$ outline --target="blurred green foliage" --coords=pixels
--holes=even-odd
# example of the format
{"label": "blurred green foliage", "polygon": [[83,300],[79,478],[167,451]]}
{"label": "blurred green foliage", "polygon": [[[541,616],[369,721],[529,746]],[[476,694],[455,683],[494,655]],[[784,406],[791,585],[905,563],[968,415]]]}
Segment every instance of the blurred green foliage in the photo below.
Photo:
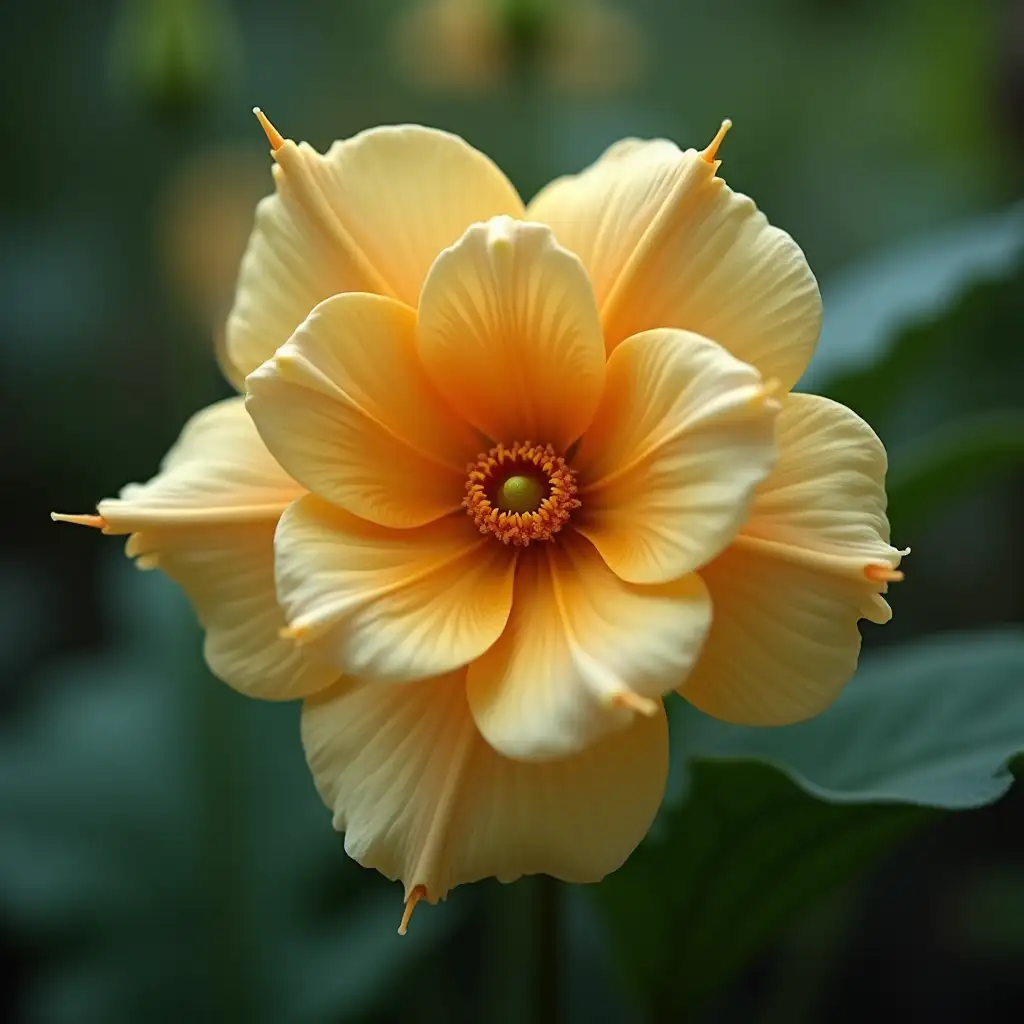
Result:
{"label": "blurred green foliage", "polygon": [[663,835],[650,837],[623,868],[600,885],[598,896],[618,943],[620,961],[650,1021],[675,1020],[701,1008],[731,980],[750,958],[806,905],[848,878],[929,816],[925,809],[900,805],[838,805],[810,796],[776,767],[739,761],[700,761],[691,767],[691,787],[681,807],[666,815]]}
{"label": "blurred green foliage", "polygon": [[810,722],[774,730],[726,726],[681,703],[674,707],[672,738],[684,790],[672,800],[651,837],[625,866],[599,886],[597,897],[607,913],[625,968],[654,1020],[673,1020],[718,991],[750,957],[803,907],[855,873],[939,809],[973,809],[1002,797],[1012,783],[1008,762],[1024,749],[1024,629],[923,640],[864,658],[856,677],[833,707]]}
{"label": "blurred green foliage", "polygon": [[674,720],[680,745],[693,758],[756,758],[782,767],[809,794],[832,803],[898,803],[949,810],[964,810],[984,806],[1004,796],[1012,782],[1009,765],[1024,746],[1024,628],[1006,628],[958,634],[942,634],[864,654],[855,677],[834,705],[816,718],[793,726],[759,729],[723,725],[687,705],[680,708]]}
{"label": "blurred green foliage", "polygon": [[30,994],[30,1019],[46,1024],[92,1021],[237,1020],[318,1024],[335,1020],[340,1009],[355,1015],[386,996],[393,974],[442,938],[454,915],[426,915],[404,942],[394,941],[401,910],[400,890],[387,886],[365,891],[356,866],[347,861],[309,780],[298,739],[297,709],[242,700],[211,678],[201,665],[198,632],[173,585],[157,574],[137,575],[127,562],[116,564],[108,580],[120,633],[111,653],[64,666],[46,683],[54,697],[12,724],[0,750],[0,908],[29,935],[60,937],[61,953]]}
{"label": "blurred green foliage", "polygon": [[[210,354],[215,325],[198,324],[164,274],[157,210],[184,179],[197,201],[176,207],[181,261],[243,243],[204,206],[202,156],[224,143],[271,188],[265,146],[247,111],[260,101],[284,130],[321,146],[374,123],[416,120],[461,132],[500,163],[527,196],[553,176],[579,168],[621,135],[662,135],[702,145],[724,115],[737,123],[724,148],[723,174],[799,240],[822,282],[827,317],[819,352],[801,386],[846,402],[872,422],[889,448],[893,540],[913,547],[890,627],[868,631],[863,667],[836,708],[808,724],[766,732],[721,726],[680,705],[673,723],[674,786],[657,827],[623,870],[592,890],[568,893],[561,971],[568,1021],[669,1020],[717,998],[716,1021],[761,1019],[738,1001],[758,953],[902,837],[947,827],[975,836],[980,814],[950,815],[997,800],[1011,785],[1006,763],[1024,747],[1021,620],[1024,616],[1021,466],[1024,443],[1024,209],[1019,205],[1024,135],[1021,29],[999,4],[938,0],[725,0],[718,4],[609,1],[639,41],[637,72],[602,89],[593,44],[551,47],[540,81],[500,63],[457,93],[402,60],[394,44],[403,19],[429,0],[222,3],[218,0],[56,1],[8,9],[0,46],[8,90],[1,116],[20,149],[1,169],[5,208],[0,230],[4,406],[18,430],[3,467],[5,486],[22,496],[1,555],[7,718],[0,726],[0,929],[13,951],[21,1019],[46,1024],[115,1024],[178,1019],[295,1022],[393,1020],[528,1019],[535,886],[478,885],[418,914],[406,940],[394,937],[401,890],[348,862],[315,795],[299,750],[295,708],[251,704],[212,681],[200,662],[198,632],[166,581],[99,558],[100,540],[44,522],[50,508],[84,508],[130,479],[146,479],[188,413],[225,392]],[[1019,950],[1020,872],[988,873],[995,845],[963,884],[960,938],[978,949]],[[589,3],[479,0],[505,48],[530,48],[569,10],[582,40]],[[421,41],[427,59],[457,61],[461,42],[443,34]],[[806,1020],[821,1019],[818,992],[805,999]],[[854,929],[849,905],[829,927]],[[917,991],[912,1012],[935,1020]]]}

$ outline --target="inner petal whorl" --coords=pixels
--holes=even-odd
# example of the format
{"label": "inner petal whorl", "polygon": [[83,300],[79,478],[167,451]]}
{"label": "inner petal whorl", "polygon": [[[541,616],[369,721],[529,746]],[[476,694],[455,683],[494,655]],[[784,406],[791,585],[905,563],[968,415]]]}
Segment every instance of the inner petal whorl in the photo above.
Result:
{"label": "inner petal whorl", "polygon": [[507,545],[525,546],[535,540],[550,540],[569,519],[573,509],[579,507],[575,474],[551,445],[535,445],[528,442],[496,445],[467,467],[466,495],[463,505],[481,533],[490,533]]}

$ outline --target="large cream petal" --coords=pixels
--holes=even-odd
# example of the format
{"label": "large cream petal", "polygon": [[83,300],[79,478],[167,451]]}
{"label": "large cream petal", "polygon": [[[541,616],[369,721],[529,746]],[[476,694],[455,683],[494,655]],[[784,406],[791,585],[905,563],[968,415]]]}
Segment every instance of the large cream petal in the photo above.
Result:
{"label": "large cream petal", "polygon": [[404,883],[407,899],[421,896],[435,903],[452,887],[491,876],[507,883],[527,874],[545,873],[570,882],[595,882],[620,866],[645,835],[662,800],[667,771],[668,743],[664,711],[641,718],[573,757],[539,764],[505,759],[488,746],[476,729],[465,698],[465,672],[399,687],[352,683],[324,692],[305,704],[302,729],[307,757],[321,796],[334,815],[335,828],[345,832],[345,850],[360,863]]}
{"label": "large cream petal", "polygon": [[213,674],[249,697],[273,700],[288,700],[312,694],[338,680],[339,671],[306,658],[294,642],[280,637],[286,620],[275,598],[274,561],[274,519],[263,522],[147,528],[131,536],[126,550],[146,567],[157,566],[181,586],[192,602],[206,633],[203,653]]}
{"label": "large cream petal", "polygon": [[495,442],[531,441],[563,450],[585,430],[598,404],[604,376],[604,346],[596,307],[587,275],[577,258],[556,244],[549,228],[501,217],[470,228],[457,244],[442,253],[426,278],[419,308],[418,347],[424,365],[441,394],[470,422]]}
{"label": "large cream petal", "polygon": [[636,713],[660,713],[660,696],[679,684],[696,660],[710,623],[711,609],[704,586],[695,574],[654,588],[631,585],[614,576],[588,541],[565,529],[551,545],[529,547],[519,560],[512,613],[500,640],[468,668],[468,700],[478,726],[489,743],[506,756],[537,761],[579,752],[602,736],[625,726]]}
{"label": "large cream petal", "polygon": [[704,712],[732,723],[764,726],[789,724],[811,717],[828,707],[855,671],[861,642],[857,621],[865,613],[866,590],[854,581],[797,565],[736,544],[700,572],[709,590],[714,611],[711,632],[696,667],[678,691]]}
{"label": "large cream petal", "polygon": [[610,349],[635,333],[658,327],[677,327],[714,339],[739,358],[780,381],[784,389],[792,387],[808,363],[820,332],[821,304],[816,282],[798,245],[784,232],[770,225],[750,199],[731,190],[715,173],[718,163],[693,150],[681,151],[667,140],[627,140],[614,146],[584,173],[554,181],[528,205],[527,216],[551,225],[559,241],[581,257],[591,276]]}
{"label": "large cream petal", "polygon": [[147,483],[127,485],[119,498],[100,502],[98,509],[106,533],[130,534],[127,551],[146,567],[159,566],[186,590],[206,631],[205,655],[214,674],[247,695],[270,699],[289,699],[312,693],[336,680],[338,673],[306,661],[293,643],[278,637],[286,622],[274,596],[273,535],[280,514],[302,491],[268,453],[238,397],[205,408],[191,419],[164,460],[159,474]]}
{"label": "large cream petal", "polygon": [[178,438],[161,463],[160,472],[146,484],[127,484],[116,499],[101,501],[99,510],[112,533],[134,532],[148,526],[182,526],[194,521],[202,524],[275,521],[283,509],[304,491],[280,466],[262,442],[240,396],[217,402],[195,414],[184,426]]}
{"label": "large cream petal", "polygon": [[453,243],[470,224],[501,214],[522,215],[522,201],[500,170],[488,158],[454,135],[416,126],[377,128],[336,143],[322,156],[309,146],[287,140],[274,151],[276,192],[257,206],[256,222],[241,268],[235,305],[227,323],[226,348],[228,358],[242,378],[274,354],[317,303],[338,292],[359,291],[389,295],[414,306],[427,271],[441,249]]}
{"label": "large cream petal", "polygon": [[885,449],[868,425],[844,406],[813,395],[788,396],[778,421],[779,459],[774,471],[760,488],[749,520],[729,550],[701,572],[711,592],[714,609],[713,627],[699,664],[680,692],[708,713],[729,721],[761,725],[785,724],[813,716],[829,705],[855,670],[860,647],[859,618],[884,624],[892,614],[882,595],[887,588],[886,578],[898,578],[897,568],[903,553],[890,546],[884,491]]}
{"label": "large cream petal", "polygon": [[561,243],[577,254],[587,268],[599,307],[604,304],[632,254],[655,219],[668,194],[689,176],[696,177],[695,186],[713,173],[691,161],[684,161],[677,145],[667,140],[646,141],[630,138],[615,143],[592,165],[580,173],[561,177],[545,186],[527,206],[526,218],[550,225]]}
{"label": "large cream petal", "polygon": [[845,406],[816,395],[790,394],[778,418],[777,439],[780,454],[774,469],[758,490],[749,523],[743,529],[744,539],[764,541],[763,546],[796,560],[863,580],[866,565],[896,568],[902,555],[889,544],[889,526],[886,514],[885,476],[888,463],[884,446],[868,424]]}
{"label": "large cream petal", "polygon": [[394,682],[438,675],[468,663],[498,639],[506,623],[512,603],[515,555],[491,537],[482,537],[462,512],[414,529],[396,530],[371,524],[310,495],[291,506],[281,520],[276,539],[278,594],[294,633],[310,654],[348,674]]}
{"label": "large cream petal", "polygon": [[766,396],[758,372],[707,339],[685,331],[655,330],[628,339],[611,354],[601,406],[572,463],[578,474],[582,506],[573,519],[578,529],[593,542],[609,565],[623,579],[637,583],[661,583],[699,568],[724,549],[744,521],[755,487],[765,478],[775,458],[774,421],[779,404]]}
{"label": "large cream petal", "polygon": [[248,407],[271,453],[308,489],[355,514],[378,524],[400,528],[421,525],[462,506],[467,464],[479,451],[482,441],[447,409],[420,367],[415,350],[415,313],[408,306],[379,296],[346,293],[322,302],[274,357],[247,377]]}

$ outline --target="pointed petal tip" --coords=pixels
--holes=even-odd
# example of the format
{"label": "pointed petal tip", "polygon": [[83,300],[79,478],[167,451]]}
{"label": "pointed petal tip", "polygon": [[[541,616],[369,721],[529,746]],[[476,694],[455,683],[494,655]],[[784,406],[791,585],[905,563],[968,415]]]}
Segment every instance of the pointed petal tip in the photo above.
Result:
{"label": "pointed petal tip", "polygon": [[751,407],[755,409],[763,409],[776,413],[781,412],[782,404],[780,400],[783,388],[778,378],[773,377],[765,379],[750,401]]}
{"label": "pointed petal tip", "polygon": [[897,557],[894,564],[879,562],[866,564],[863,569],[863,575],[872,582],[884,584],[902,582],[905,577],[904,572],[896,568],[902,559],[911,553],[909,547],[902,549],[896,549]]}
{"label": "pointed petal tip", "polygon": [[726,135],[733,125],[731,119],[725,119],[710,144],[702,151],[701,156],[707,163],[711,163],[715,162],[717,152]]}
{"label": "pointed petal tip", "polygon": [[905,578],[905,574],[901,571],[886,565],[876,563],[872,563],[865,566],[863,571],[866,578],[872,582],[883,583],[893,583],[900,582]]}
{"label": "pointed petal tip", "polygon": [[103,530],[107,525],[106,521],[102,516],[93,514],[67,514],[51,512],[50,515],[51,520],[55,522],[66,522],[79,525]]}
{"label": "pointed petal tip", "polygon": [[292,641],[300,645],[316,639],[331,631],[333,620],[318,620],[313,619],[305,621],[295,621],[287,624],[278,631],[279,639]]}
{"label": "pointed petal tip", "polygon": [[621,691],[611,695],[610,702],[613,707],[623,708],[652,718],[657,712],[660,703],[631,691]]}
{"label": "pointed petal tip", "polygon": [[427,891],[425,885],[416,885],[410,892],[406,899],[402,917],[398,930],[398,934],[402,936],[406,935],[409,923],[413,912],[418,902],[426,896]]}
{"label": "pointed petal tip", "polygon": [[272,151],[276,152],[284,145],[285,139],[274,126],[263,112],[260,107],[254,106],[252,110],[264,131],[271,146]]}

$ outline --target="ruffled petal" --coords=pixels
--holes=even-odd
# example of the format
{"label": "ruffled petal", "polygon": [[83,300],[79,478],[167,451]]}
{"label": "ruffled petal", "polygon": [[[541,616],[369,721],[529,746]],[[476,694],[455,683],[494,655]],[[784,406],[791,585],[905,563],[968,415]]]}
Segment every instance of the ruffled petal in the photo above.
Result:
{"label": "ruffled petal", "polygon": [[789,724],[818,714],[834,700],[855,670],[861,642],[859,618],[884,624],[892,615],[883,597],[889,582],[900,577],[897,567],[904,553],[890,546],[884,487],[886,460],[884,447],[867,424],[845,407],[815,395],[789,395],[778,420],[779,459],[774,471],[760,488],[750,518],[728,552],[701,571],[713,598],[714,619],[708,642],[695,671],[679,691],[704,711],[729,721],[757,725]]}
{"label": "ruffled petal", "polygon": [[195,414],[185,425],[178,439],[161,463],[160,472],[146,484],[129,484],[122,489],[118,498],[101,501],[99,509],[111,533],[130,533],[148,526],[180,527],[194,521],[202,524],[275,521],[283,509],[304,491],[269,454],[245,408],[242,397],[219,401]]}
{"label": "ruffled petal", "polygon": [[859,583],[772,557],[737,543],[700,572],[709,590],[714,611],[712,629],[698,663],[678,692],[706,713],[731,723],[763,726],[788,724],[812,717],[831,704],[856,668],[861,642],[857,621],[864,613],[867,594]]}
{"label": "ruffled petal", "polygon": [[587,275],[577,258],[557,245],[548,228],[503,217],[471,227],[458,242],[439,256],[426,279],[419,307],[418,345],[423,364],[438,390],[464,418],[495,442],[529,441],[552,445],[561,452],[585,430],[597,406],[604,378],[604,346],[596,307]]}
{"label": "ruffled petal", "polygon": [[685,331],[655,330],[630,338],[611,353],[602,403],[573,463],[578,475],[582,508],[574,515],[574,525],[594,543],[610,567],[625,580],[637,583],[661,583],[697,569],[723,550],[745,520],[755,487],[767,476],[775,457],[774,422],[779,403],[768,397],[756,369],[734,358],[714,342]]}
{"label": "ruffled petal", "polygon": [[599,307],[603,306],[626,266],[672,191],[690,176],[702,182],[713,173],[691,161],[687,162],[675,144],[667,140],[643,140],[628,138],[615,143],[592,165],[579,174],[561,176],[545,186],[527,206],[526,218],[550,225],[560,242],[579,256],[587,269]]}
{"label": "ruffled petal", "polygon": [[748,541],[758,540],[780,555],[862,581],[867,565],[896,569],[902,554],[889,544],[889,526],[886,514],[885,477],[888,459],[883,445],[868,423],[845,406],[816,395],[790,394],[778,418],[777,439],[780,454],[774,470],[758,490],[750,519],[742,531]]}
{"label": "ruffled petal", "polygon": [[126,551],[146,567],[158,566],[182,587],[194,605],[199,620],[206,632],[203,654],[213,674],[246,696],[271,700],[289,700],[314,693],[337,681],[339,671],[306,658],[294,642],[280,637],[286,621],[276,599],[274,573],[274,519],[262,523],[252,522],[224,525],[146,528],[130,537]]}
{"label": "ruffled petal", "polygon": [[817,285],[801,250],[786,233],[772,226],[749,198],[732,191],[715,173],[719,163],[694,150],[683,152],[666,140],[641,141],[632,139],[619,143],[582,174],[555,180],[528,205],[527,217],[551,225],[560,243],[579,255],[591,276],[610,349],[634,334],[660,326],[684,329],[716,340],[738,358],[754,365],[767,377],[777,377],[785,390],[791,388],[806,367],[820,333],[821,303]]}
{"label": "ruffled petal", "polygon": [[247,378],[248,407],[269,449],[302,485],[348,511],[381,525],[401,528],[421,525],[460,507],[464,494],[467,463],[479,452],[482,441],[447,409],[420,367],[415,350],[415,312],[405,305],[379,296],[351,294],[336,296],[320,304],[276,355]]}
{"label": "ruffled petal", "polygon": [[488,158],[454,135],[416,126],[375,128],[333,145],[326,155],[288,140],[274,151],[276,194],[262,200],[257,209],[255,226],[241,268],[236,301],[227,325],[226,346],[228,358],[242,378],[272,356],[318,302],[336,293],[352,291],[379,293],[415,305],[425,274],[439,252],[458,238],[470,224],[501,214],[522,215],[522,204],[512,185]]}
{"label": "ruffled petal", "polygon": [[667,775],[668,745],[664,711],[640,718],[574,757],[537,764],[505,759],[488,746],[475,727],[465,698],[465,671],[404,686],[341,685],[307,702],[301,728],[307,757],[322,798],[334,814],[334,826],[345,833],[345,851],[360,863],[404,883],[407,899],[441,900],[453,886],[493,876],[507,883],[527,874],[545,873],[570,882],[595,882],[620,866],[645,835],[660,804]]}
{"label": "ruffled petal", "polygon": [[609,570],[591,544],[571,531],[563,531],[555,544],[527,548],[518,564],[512,613],[501,639],[468,668],[468,698],[475,719],[486,740],[505,756],[539,761],[579,752],[603,736],[627,725],[636,714],[660,714],[660,696],[679,685],[697,658],[710,623],[711,609],[705,588],[695,574],[653,588],[627,584]]}
{"label": "ruffled petal", "polygon": [[273,537],[278,518],[290,502],[303,493],[268,453],[238,397],[205,408],[191,419],[164,460],[159,474],[146,484],[130,484],[122,490],[120,498],[101,502],[98,508],[106,533],[131,534],[126,551],[145,567],[159,566],[187,592],[206,631],[205,655],[212,672],[233,687],[253,697],[285,700],[310,694],[332,683],[339,673],[306,661],[293,643],[278,637],[286,622],[274,596]]}
{"label": "ruffled petal", "polygon": [[278,596],[291,624],[290,631],[309,654],[348,674],[388,681],[405,681],[441,674],[468,663],[493,643],[503,631],[512,603],[515,556],[507,548],[474,530],[466,515],[460,513],[418,528],[399,530],[376,526],[309,495],[291,506],[281,520],[276,539]]}

